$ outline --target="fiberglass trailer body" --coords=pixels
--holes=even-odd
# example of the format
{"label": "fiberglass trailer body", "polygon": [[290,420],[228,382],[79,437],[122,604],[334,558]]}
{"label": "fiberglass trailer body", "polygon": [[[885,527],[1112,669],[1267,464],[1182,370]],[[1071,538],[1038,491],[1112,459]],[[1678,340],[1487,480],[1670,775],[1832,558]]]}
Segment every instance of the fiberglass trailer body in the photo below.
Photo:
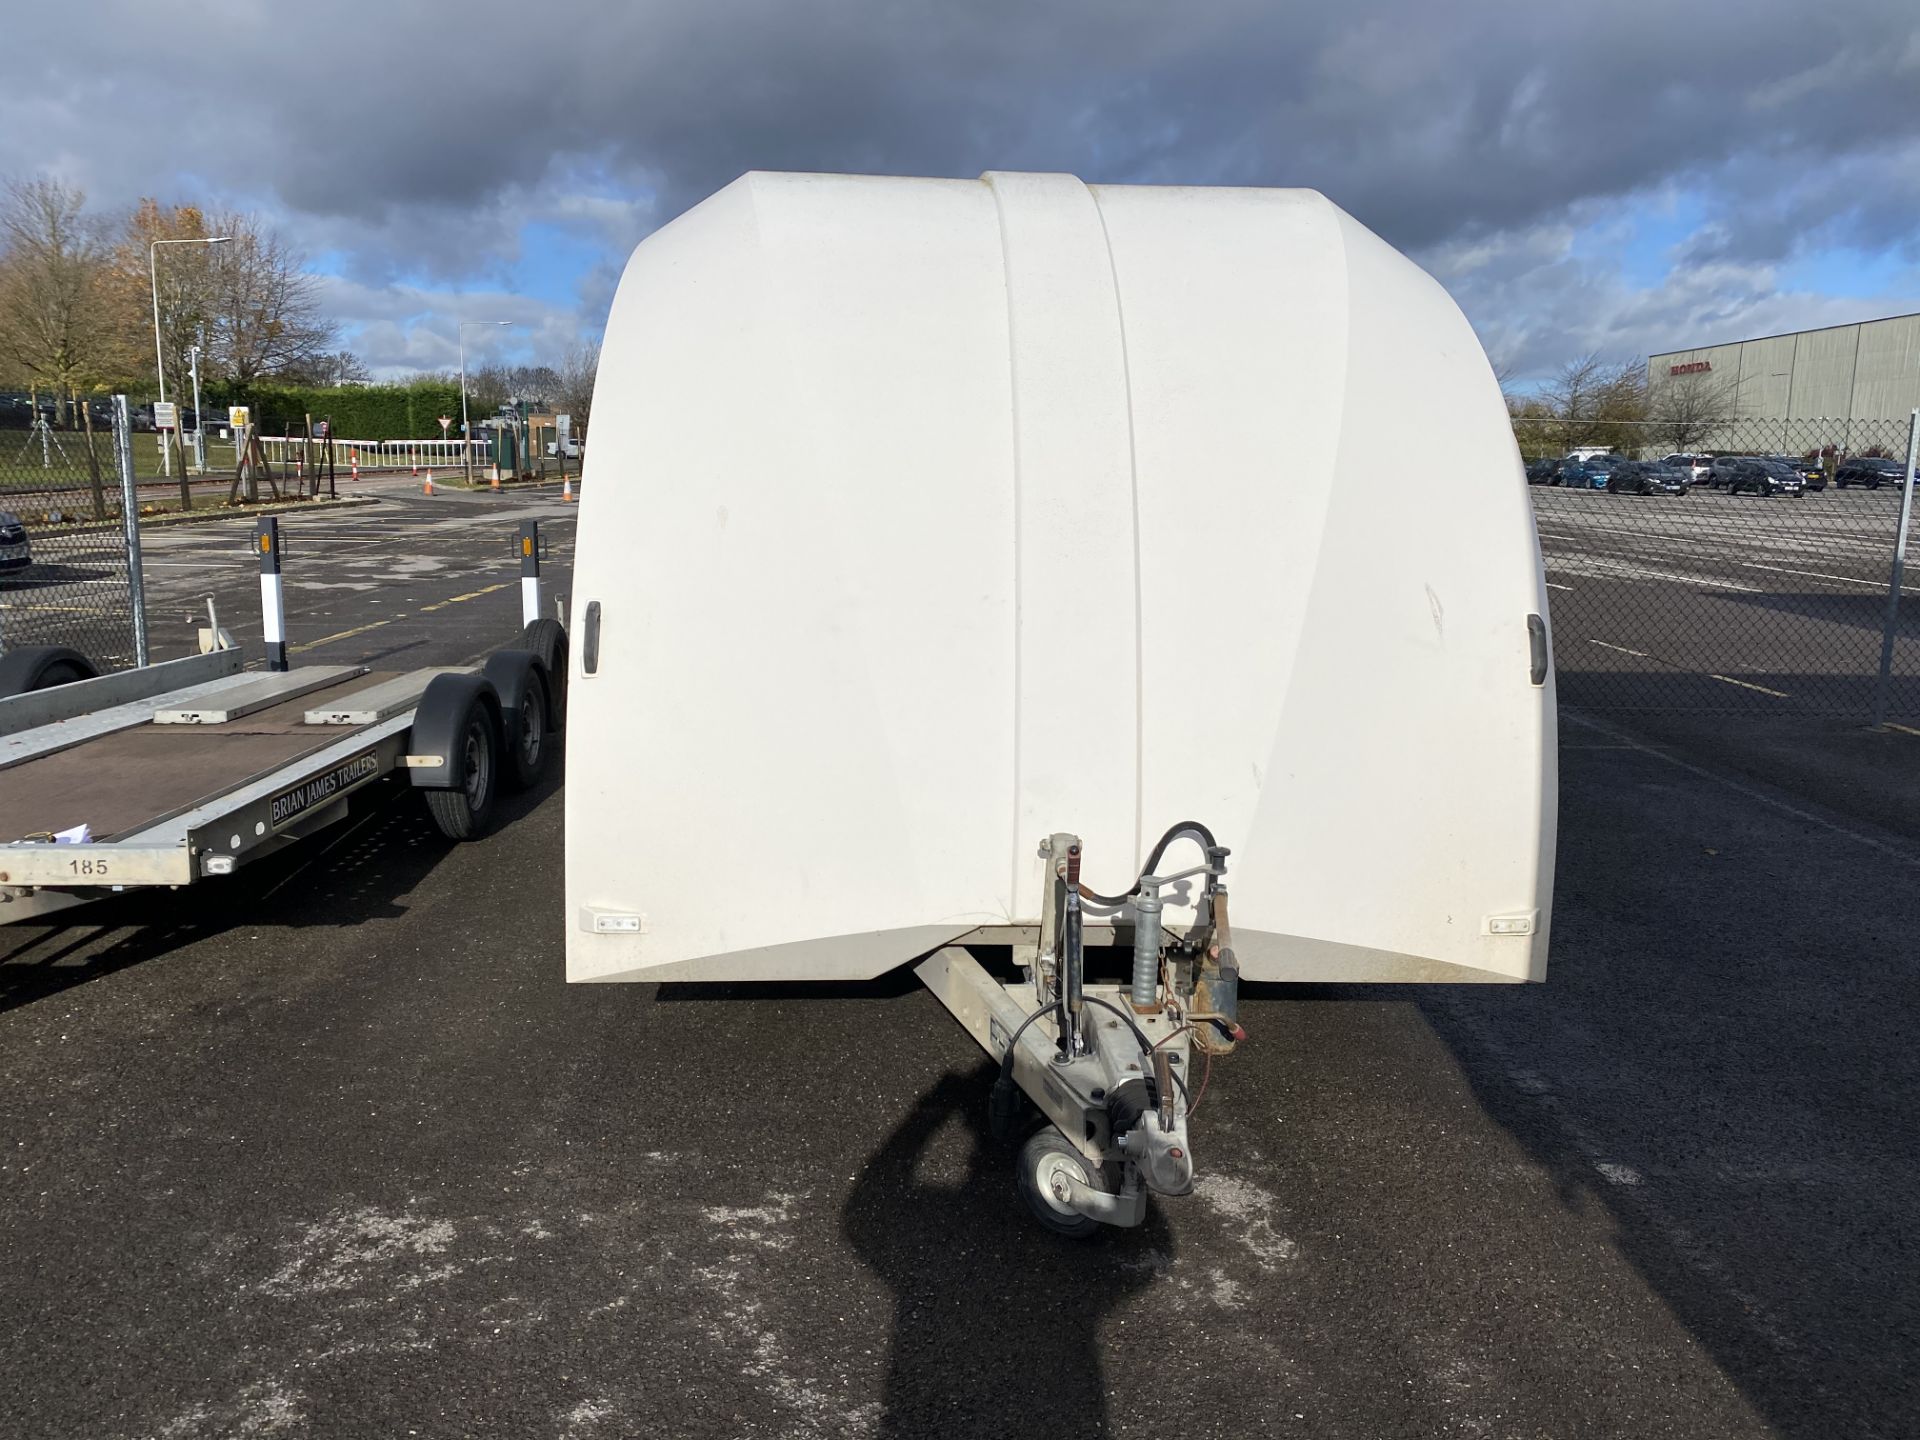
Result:
{"label": "fiberglass trailer body", "polygon": [[[1178,1192],[1182,1087],[1160,1054],[1231,1046],[1234,973],[1254,981],[1528,981],[1544,976],[1555,821],[1554,716],[1543,577],[1523,475],[1498,387],[1473,332],[1440,285],[1316,192],[1086,185],[1070,176],[991,173],[977,181],[749,174],[644,241],[628,264],[606,330],[577,550],[566,885],[569,980],[801,980],[868,978],[910,961],[1030,1093],[1027,1049],[1058,1075],[1094,1061],[1145,1083],[1147,1105],[1100,1110],[1101,1084],[1064,1083],[1070,1105],[1034,1096],[1067,1137],[1033,1177],[1067,1222],[1129,1219],[1139,1186]],[[1084,979],[1084,945],[1136,950],[1118,1007]],[[1028,980],[1002,989],[958,947],[1011,944]],[[1127,1022],[1103,1058],[1090,1004]]]}

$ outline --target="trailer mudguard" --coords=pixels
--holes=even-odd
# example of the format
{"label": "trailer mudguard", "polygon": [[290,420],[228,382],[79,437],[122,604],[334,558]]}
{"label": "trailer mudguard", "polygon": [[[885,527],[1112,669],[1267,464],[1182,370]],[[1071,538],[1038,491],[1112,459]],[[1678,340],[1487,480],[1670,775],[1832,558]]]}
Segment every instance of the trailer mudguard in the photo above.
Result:
{"label": "trailer mudguard", "polygon": [[556,729],[553,711],[553,681],[539,655],[532,650],[508,650],[498,651],[488,658],[482,669],[483,678],[494,685],[502,717],[516,716],[519,712],[531,676],[538,675],[545,686],[545,720],[549,731]]}
{"label": "trailer mudguard", "polygon": [[476,696],[491,710],[497,740],[501,733],[502,699],[493,682],[482,674],[452,673],[439,675],[429,683],[414,714],[408,746],[407,773],[415,789],[456,789],[465,785],[464,748],[459,742],[462,720]]}

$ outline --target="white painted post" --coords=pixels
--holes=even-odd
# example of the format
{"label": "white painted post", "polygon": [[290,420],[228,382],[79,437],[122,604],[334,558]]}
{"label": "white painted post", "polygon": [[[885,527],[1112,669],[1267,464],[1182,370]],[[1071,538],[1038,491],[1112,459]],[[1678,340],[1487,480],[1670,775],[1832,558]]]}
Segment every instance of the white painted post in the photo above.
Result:
{"label": "white painted post", "polygon": [[288,667],[281,571],[281,547],[276,518],[268,516],[257,519],[256,548],[260,557],[263,626],[269,671],[286,671]]}
{"label": "white painted post", "polygon": [[1898,614],[1916,481],[1916,462],[1920,457],[1920,408],[1911,413],[1909,441],[1887,603],[1885,612],[1879,668],[1874,701],[1873,724],[1876,729],[1884,724],[1891,676],[1891,664],[1898,623]]}
{"label": "white painted post", "polygon": [[537,521],[528,520],[521,523],[518,546],[521,560],[521,590],[523,626],[530,625],[540,617],[540,596],[538,526]]}

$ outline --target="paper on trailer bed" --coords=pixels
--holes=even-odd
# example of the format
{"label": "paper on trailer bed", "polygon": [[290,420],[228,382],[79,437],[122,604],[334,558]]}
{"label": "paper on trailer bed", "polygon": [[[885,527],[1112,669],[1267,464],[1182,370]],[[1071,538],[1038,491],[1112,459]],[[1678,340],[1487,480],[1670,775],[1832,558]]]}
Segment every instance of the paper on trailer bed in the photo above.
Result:
{"label": "paper on trailer bed", "polygon": [[971,931],[1039,918],[1042,837],[1067,830],[1084,838],[1088,883],[1118,893],[1166,826],[1196,818],[1231,848],[1232,915],[1243,973],[1252,980],[1523,980],[1543,975],[1554,839],[1554,695],[1528,624],[1548,611],[1524,479],[1498,388],[1472,330],[1438,283],[1313,191],[1087,186],[1069,176],[990,173],[978,182],[753,173],[642,242],[626,269],[605,334],[571,611],[599,605],[596,673],[583,672],[592,638],[575,635],[569,726],[566,911],[570,980],[868,977]]}

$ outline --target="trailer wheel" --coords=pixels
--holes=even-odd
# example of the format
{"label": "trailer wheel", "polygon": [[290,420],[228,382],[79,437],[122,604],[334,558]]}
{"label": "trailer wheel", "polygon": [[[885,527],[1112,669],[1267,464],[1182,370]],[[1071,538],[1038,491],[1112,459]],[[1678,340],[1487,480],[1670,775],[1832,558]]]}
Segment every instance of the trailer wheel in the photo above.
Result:
{"label": "trailer wheel", "polygon": [[96,677],[99,672],[82,653],[68,646],[22,646],[0,656],[0,697],[26,693]]}
{"label": "trailer wheel", "polygon": [[548,699],[546,685],[536,671],[529,675],[523,689],[517,714],[502,716],[507,730],[506,743],[508,769],[515,788],[525,789],[534,785],[545,771],[549,753]]}
{"label": "trailer wheel", "polygon": [[550,729],[556,732],[563,728],[566,700],[569,651],[569,642],[565,631],[558,621],[546,616],[530,622],[508,648],[531,651],[540,658],[550,678]]}
{"label": "trailer wheel", "polygon": [[1018,1188],[1035,1218],[1049,1230],[1070,1238],[1087,1239],[1101,1228],[1100,1223],[1072,1209],[1055,1191],[1055,1183],[1066,1175],[1092,1188],[1106,1190],[1110,1187],[1102,1168],[1091,1165],[1057,1128],[1049,1125],[1033,1134],[1019,1154],[1017,1178]]}
{"label": "trailer wheel", "polygon": [[474,839],[484,828],[492,810],[496,793],[497,749],[495,725],[486,703],[477,698],[469,703],[457,733],[464,749],[463,784],[455,789],[426,791],[427,805],[440,831],[451,840]]}

